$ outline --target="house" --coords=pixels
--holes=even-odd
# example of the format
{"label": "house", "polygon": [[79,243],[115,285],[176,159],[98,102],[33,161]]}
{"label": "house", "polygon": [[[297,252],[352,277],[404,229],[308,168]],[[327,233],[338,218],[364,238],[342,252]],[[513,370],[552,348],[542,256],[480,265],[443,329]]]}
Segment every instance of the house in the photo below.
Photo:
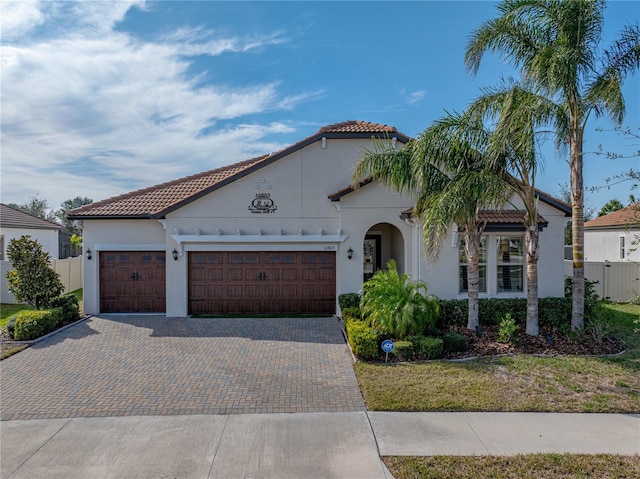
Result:
{"label": "house", "polygon": [[59,236],[63,226],[43,219],[13,208],[4,204],[0,204],[0,260],[7,260],[6,253],[6,249],[10,241],[21,237],[28,234],[33,240],[37,240],[42,246],[44,251],[48,253],[52,259],[59,259]]}
{"label": "house", "polygon": [[606,215],[601,216],[584,223],[584,251],[585,261],[596,262],[608,261],[613,262],[640,262],[640,202],[634,204]]}
{"label": "house", "polygon": [[13,208],[4,204],[0,204],[0,299],[2,303],[15,304],[15,298],[9,290],[6,275],[13,266],[7,257],[7,248],[11,240],[27,235],[41,244],[45,252],[54,260],[59,257],[59,237],[62,226]]}
{"label": "house", "polygon": [[[399,271],[428,282],[430,292],[442,298],[466,298],[466,268],[457,231],[453,228],[436,264],[424,263],[420,227],[409,214],[415,202],[411,197],[400,195],[369,179],[356,188],[351,185],[352,170],[365,148],[373,148],[373,138],[387,138],[395,148],[400,148],[411,139],[390,126],[359,121],[348,121],[320,128],[317,133],[280,151],[108,199],[69,212],[69,218],[82,221],[85,254],[84,303],[86,313],[131,312],[155,312],[177,317],[190,314],[337,313],[337,295],[361,290],[363,281],[394,257]],[[482,261],[482,296],[521,297],[526,296],[526,268],[520,212],[513,210],[483,212],[487,224]],[[541,297],[563,295],[563,229],[570,207],[539,191],[540,234],[539,289]]]}

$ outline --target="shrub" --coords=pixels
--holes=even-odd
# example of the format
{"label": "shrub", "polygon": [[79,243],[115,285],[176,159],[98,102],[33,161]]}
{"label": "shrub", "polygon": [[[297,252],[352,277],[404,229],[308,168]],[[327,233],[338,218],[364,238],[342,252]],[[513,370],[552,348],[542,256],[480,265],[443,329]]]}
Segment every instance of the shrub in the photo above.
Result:
{"label": "shrub", "polygon": [[442,338],[444,351],[451,352],[463,352],[466,348],[466,341],[465,337],[461,334],[456,332],[446,332]]}
{"label": "shrub", "polygon": [[76,296],[72,294],[68,294],[57,298],[51,303],[54,308],[61,308],[62,314],[61,322],[70,322],[79,319],[79,304],[78,300]]}
{"label": "shrub", "polygon": [[359,308],[361,299],[360,295],[357,293],[346,293],[338,295],[338,303],[341,310],[348,308]]}
{"label": "shrub", "polygon": [[447,300],[439,299],[439,308],[440,312],[438,326],[441,329],[446,329],[451,326],[466,326],[468,317],[468,304],[467,300]]}
{"label": "shrub", "polygon": [[18,341],[26,341],[36,339],[56,329],[61,317],[62,313],[60,309],[52,310],[26,310],[19,312],[16,316],[13,338]]}
{"label": "shrub", "polygon": [[518,333],[519,329],[518,325],[516,323],[515,319],[512,318],[511,314],[507,313],[500,323],[498,333],[498,342],[505,343],[515,343],[519,341],[519,337]]}
{"label": "shrub", "polygon": [[[518,324],[524,324],[526,317],[526,298],[481,298],[479,302],[479,320],[481,325],[499,324],[501,320],[507,313],[511,314]],[[571,298],[539,298],[539,319],[541,328],[545,327],[564,331],[566,328],[570,328]],[[467,299],[461,300],[440,300],[440,317],[439,326],[443,331],[453,327],[466,327],[467,322],[468,306]]]}
{"label": "shrub", "polygon": [[371,328],[361,321],[350,321],[345,324],[349,343],[354,354],[363,359],[368,360],[378,358],[378,340],[377,335]]}
{"label": "shrub", "polygon": [[563,298],[540,298],[538,302],[539,306],[539,323],[541,329],[548,329],[557,330],[565,334],[570,331],[571,317],[571,298],[561,297]]}
{"label": "shrub", "polygon": [[404,340],[394,342],[394,350],[391,352],[394,354],[401,360],[406,360],[410,359],[413,355],[414,349],[414,343],[410,341]]}
{"label": "shrub", "polygon": [[7,257],[12,263],[12,268],[7,274],[8,288],[18,302],[25,302],[37,309],[50,307],[52,301],[64,291],[59,275],[51,267],[49,254],[44,251],[40,243],[26,235],[19,238],[15,238],[10,241],[7,250]]}
{"label": "shrub", "polygon": [[16,314],[9,319],[9,320],[5,327],[6,333],[7,334],[9,338],[14,339],[14,334],[16,319]]}
{"label": "shrub", "polygon": [[597,304],[592,308],[590,316],[585,319],[585,330],[598,344],[602,344],[604,340],[610,333],[610,323],[602,305]]}
{"label": "shrub", "polygon": [[427,359],[435,359],[442,358],[443,354],[443,340],[439,338],[427,337],[423,337],[419,343],[419,353],[427,357]]}
{"label": "shrub", "polygon": [[347,307],[343,309],[342,310],[342,316],[345,321],[352,320],[360,320],[362,319],[362,315],[361,311],[359,307]]}
{"label": "shrub", "polygon": [[421,334],[434,329],[438,318],[439,304],[435,297],[426,295],[428,285],[421,281],[411,281],[407,274],[398,274],[394,259],[387,261],[387,269],[376,272],[373,277],[363,285],[363,294],[361,304],[363,316],[372,327],[381,333],[400,339],[412,334]]}

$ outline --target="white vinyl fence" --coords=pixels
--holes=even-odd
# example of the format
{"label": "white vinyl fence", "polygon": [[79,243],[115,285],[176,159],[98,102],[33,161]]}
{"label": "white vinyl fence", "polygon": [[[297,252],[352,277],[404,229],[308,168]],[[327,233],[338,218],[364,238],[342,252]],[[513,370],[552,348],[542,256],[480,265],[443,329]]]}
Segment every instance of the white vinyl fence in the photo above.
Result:
{"label": "white vinyl fence", "polygon": [[[640,263],[636,262],[606,262],[585,262],[585,278],[591,281],[599,281],[595,286],[596,290],[601,298],[616,302],[626,302],[634,299],[640,295]],[[572,275],[572,261],[565,261],[565,275],[571,277]]]}
{"label": "white vinyl fence", "polygon": [[[79,289],[83,287],[83,267],[82,256],[70,258],[59,260],[52,260],[52,264],[54,269],[60,276],[61,281],[65,288],[65,292],[70,292]],[[11,261],[0,261],[0,302],[7,304],[16,304],[14,296],[8,291],[8,284],[6,276],[7,272],[11,269]]]}

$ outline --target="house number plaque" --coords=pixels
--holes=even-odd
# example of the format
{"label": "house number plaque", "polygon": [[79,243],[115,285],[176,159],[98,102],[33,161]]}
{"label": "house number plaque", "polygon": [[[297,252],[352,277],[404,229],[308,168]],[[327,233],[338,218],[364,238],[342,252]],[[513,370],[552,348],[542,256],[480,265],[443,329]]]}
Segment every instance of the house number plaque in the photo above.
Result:
{"label": "house number plaque", "polygon": [[273,213],[278,209],[274,202],[269,193],[256,193],[255,197],[252,201],[248,208],[252,214],[266,214]]}

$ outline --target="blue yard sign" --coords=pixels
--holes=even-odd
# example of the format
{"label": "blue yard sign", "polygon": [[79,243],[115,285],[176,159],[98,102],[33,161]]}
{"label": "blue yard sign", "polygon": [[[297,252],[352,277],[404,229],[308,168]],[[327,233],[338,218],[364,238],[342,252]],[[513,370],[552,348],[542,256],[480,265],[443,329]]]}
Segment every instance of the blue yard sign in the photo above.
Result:
{"label": "blue yard sign", "polygon": [[382,342],[381,346],[382,350],[386,353],[385,356],[385,363],[389,362],[388,361],[388,355],[394,348],[394,344],[392,340],[387,339]]}
{"label": "blue yard sign", "polygon": [[392,340],[386,339],[388,340],[384,340],[381,345],[382,350],[386,353],[392,352],[394,348],[394,344]]}

